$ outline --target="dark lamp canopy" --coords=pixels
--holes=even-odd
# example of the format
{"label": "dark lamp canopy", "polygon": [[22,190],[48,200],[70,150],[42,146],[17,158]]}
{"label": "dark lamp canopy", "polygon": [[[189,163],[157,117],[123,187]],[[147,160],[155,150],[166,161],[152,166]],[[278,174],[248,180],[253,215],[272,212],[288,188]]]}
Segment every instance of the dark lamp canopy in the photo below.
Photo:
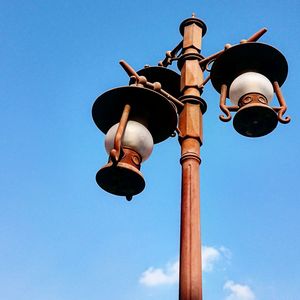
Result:
{"label": "dark lamp canopy", "polygon": [[[141,76],[145,76],[149,82],[153,83],[155,82],[159,82],[164,90],[176,98],[180,98],[180,75],[174,71],[170,69],[164,67],[156,66],[146,66],[146,67],[138,71],[137,74]],[[133,80],[130,80],[130,84],[133,83]]]}
{"label": "dark lamp canopy", "polygon": [[92,111],[93,120],[99,129],[106,134],[109,129],[115,124],[119,122],[125,105],[127,104],[131,105],[131,111],[128,119],[142,123],[150,132],[153,138],[154,143],[158,143],[168,138],[176,130],[177,122],[177,113],[175,105],[166,98],[157,92],[142,87],[132,86],[126,86],[113,89],[106,92],[97,98],[93,106]]}
{"label": "dark lamp canopy", "polygon": [[257,72],[267,77],[272,83],[277,81],[280,86],[283,84],[287,76],[288,70],[288,64],[283,54],[273,47],[266,44],[255,42],[238,44],[224,51],[215,61],[212,66],[211,73],[211,80],[215,89],[220,93],[222,84],[225,84],[229,87],[235,78],[245,72]]}

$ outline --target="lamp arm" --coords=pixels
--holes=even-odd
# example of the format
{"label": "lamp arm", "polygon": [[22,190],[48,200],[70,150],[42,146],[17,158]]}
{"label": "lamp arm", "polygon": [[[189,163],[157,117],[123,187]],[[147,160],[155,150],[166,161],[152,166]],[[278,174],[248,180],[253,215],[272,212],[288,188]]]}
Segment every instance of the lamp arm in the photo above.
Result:
{"label": "lamp arm", "polygon": [[182,107],[185,105],[176,98],[161,88],[161,84],[158,82],[151,83],[151,82],[146,81],[145,86],[155,91],[156,91],[167,98],[168,100],[172,102],[176,105]]}
{"label": "lamp arm", "polygon": [[124,107],[120,121],[115,135],[114,142],[114,147],[110,152],[110,156],[113,162],[116,163],[119,161],[121,154],[121,144],[122,140],[126,127],[128,120],[129,114],[131,110],[131,106],[128,104],[127,103]]}
{"label": "lamp arm", "polygon": [[166,57],[161,61],[159,61],[158,66],[167,67],[167,66],[172,64],[172,61],[177,59],[177,53],[181,50],[183,45],[183,41],[180,41],[180,42],[173,50],[169,51],[166,52]]}
{"label": "lamp arm", "polygon": [[255,42],[262,36],[267,32],[267,28],[263,28],[261,29],[255,33],[250,37],[248,38],[246,42]]}
{"label": "lamp arm", "polygon": [[185,105],[176,98],[161,88],[161,84],[158,82],[150,83],[152,82],[147,81],[146,77],[142,76],[139,76],[136,72],[125,60],[121,60],[119,63],[130,77],[134,77],[135,78],[137,83],[149,88],[159,93],[175,104],[177,106],[182,107]]}
{"label": "lamp arm", "polygon": [[140,77],[132,67],[124,60],[120,60],[119,63],[128,75],[129,77],[134,76],[138,81]]}
{"label": "lamp arm", "polygon": [[276,80],[273,84],[274,91],[277,97],[280,107],[276,107],[272,108],[277,112],[278,112],[278,119],[280,123],[286,124],[290,122],[291,118],[288,116],[284,118],[283,119],[283,114],[286,112],[287,108],[287,106],[285,100],[283,96],[279,85],[277,81]]}
{"label": "lamp arm", "polygon": [[[232,46],[230,44],[226,44],[223,50],[221,50],[199,61],[201,68],[206,69],[208,64],[209,64],[225,51]],[[267,30],[266,28],[262,28],[251,36],[246,40],[241,41],[244,42],[255,42],[263,35],[267,32]]]}

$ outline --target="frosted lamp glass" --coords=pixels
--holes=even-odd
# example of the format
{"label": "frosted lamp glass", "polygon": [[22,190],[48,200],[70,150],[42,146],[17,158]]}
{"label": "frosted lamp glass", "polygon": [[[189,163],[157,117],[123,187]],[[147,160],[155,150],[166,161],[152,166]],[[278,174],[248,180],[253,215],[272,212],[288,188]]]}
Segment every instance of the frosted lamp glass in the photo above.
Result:
{"label": "frosted lamp glass", "polygon": [[[153,139],[151,134],[147,128],[140,123],[135,121],[128,121],[123,137],[122,142],[122,146],[129,148],[135,151],[141,155],[143,161],[145,161],[150,155],[152,151],[153,147]],[[107,133],[105,139],[105,147],[108,155],[114,146],[114,142],[115,136],[119,123],[117,123],[110,128]]]}
{"label": "frosted lamp glass", "polygon": [[274,94],[274,90],[272,84],[267,77],[259,73],[253,72],[246,72],[236,78],[232,83],[229,89],[229,98],[234,105],[237,105],[241,97],[249,93],[259,93],[265,96],[269,104],[272,99]]}

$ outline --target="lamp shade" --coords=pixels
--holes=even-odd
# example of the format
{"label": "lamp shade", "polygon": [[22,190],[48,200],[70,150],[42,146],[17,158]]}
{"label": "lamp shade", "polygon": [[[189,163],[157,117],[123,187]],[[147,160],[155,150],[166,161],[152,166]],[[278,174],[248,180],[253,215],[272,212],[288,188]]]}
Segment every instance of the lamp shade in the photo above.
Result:
{"label": "lamp shade", "polygon": [[[153,139],[151,134],[147,128],[140,123],[135,121],[130,120],[127,124],[122,140],[122,146],[133,150],[137,152],[141,157],[144,162],[150,155],[152,151],[153,147]],[[117,123],[109,129],[106,135],[105,140],[105,147],[108,154],[110,154],[110,152],[114,147],[114,141],[117,129],[118,129],[119,123]]]}
{"label": "lamp shade", "polygon": [[106,134],[109,129],[115,124],[119,122],[125,105],[128,104],[131,106],[130,119],[141,122],[146,125],[152,136],[154,143],[158,143],[166,139],[172,135],[176,129],[177,123],[177,110],[174,104],[169,101],[168,99],[157,92],[146,88],[134,86],[126,86],[113,89],[106,92],[97,98],[92,109],[92,115],[95,123],[100,130]]}
{"label": "lamp shade", "polygon": [[269,79],[272,83],[276,81],[281,86],[287,77],[288,69],[287,61],[281,52],[269,45],[256,42],[247,42],[247,43],[235,45],[224,51],[221,55],[217,57],[211,68],[211,81],[215,89],[219,92],[221,91],[221,87],[224,83],[229,87],[236,78],[240,75],[247,72],[256,72],[262,74]]}
{"label": "lamp shade", "polygon": [[245,95],[251,93],[255,93],[262,94],[267,100],[269,104],[272,99],[274,94],[274,90],[272,84],[268,79],[268,78],[261,74],[256,72],[246,72],[236,78],[232,83],[229,89],[229,98],[234,105],[238,105],[239,100]]}

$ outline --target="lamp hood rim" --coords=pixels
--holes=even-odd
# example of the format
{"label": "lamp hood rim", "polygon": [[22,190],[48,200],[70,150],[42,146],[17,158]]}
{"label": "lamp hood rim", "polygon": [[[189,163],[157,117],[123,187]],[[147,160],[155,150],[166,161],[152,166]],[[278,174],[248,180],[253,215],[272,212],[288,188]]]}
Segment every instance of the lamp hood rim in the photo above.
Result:
{"label": "lamp hood rim", "polygon": [[276,80],[280,86],[285,82],[288,72],[288,64],[286,59],[282,53],[274,47],[267,44],[255,42],[246,42],[248,43],[238,44],[233,46],[223,52],[214,62],[211,69],[211,78],[212,84],[216,90],[220,93],[222,84],[226,84],[229,88],[234,79],[245,72],[256,72],[266,76],[273,84]]}

